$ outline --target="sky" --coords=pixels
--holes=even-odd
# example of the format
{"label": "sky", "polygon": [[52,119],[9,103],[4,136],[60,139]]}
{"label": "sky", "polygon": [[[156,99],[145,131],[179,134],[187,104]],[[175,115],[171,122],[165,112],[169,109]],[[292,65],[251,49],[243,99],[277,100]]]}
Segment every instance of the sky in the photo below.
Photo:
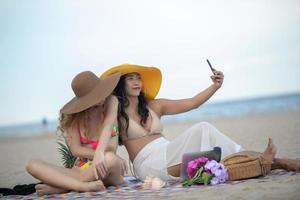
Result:
{"label": "sky", "polygon": [[214,102],[300,92],[300,83],[299,79],[300,69],[300,0],[253,0],[249,1],[229,0],[186,0],[182,1],[172,0],[113,0],[107,1],[49,0],[37,1],[0,0],[0,100],[0,126],[39,121],[44,117],[50,120],[57,119],[60,108],[74,96],[70,84],[74,76],[82,71],[89,70],[99,75],[110,67],[124,63],[132,63],[161,68],[163,79],[161,89],[157,97],[174,99],[189,98],[208,87],[211,83],[210,77],[211,73],[206,62],[207,57],[216,69],[223,71],[225,75],[223,86],[208,102]]}

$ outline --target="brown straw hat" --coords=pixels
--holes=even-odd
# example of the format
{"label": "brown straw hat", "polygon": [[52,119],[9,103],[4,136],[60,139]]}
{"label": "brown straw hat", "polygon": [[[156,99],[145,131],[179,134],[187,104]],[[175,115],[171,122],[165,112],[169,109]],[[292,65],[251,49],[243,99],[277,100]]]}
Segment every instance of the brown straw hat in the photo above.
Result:
{"label": "brown straw hat", "polygon": [[77,113],[89,108],[98,103],[106,98],[112,93],[118,82],[120,78],[121,74],[119,73],[114,74],[102,80],[97,77],[93,72],[89,71],[84,71],[75,76],[71,83],[72,89],[75,95],[75,97],[66,104],[63,107],[60,112],[64,114],[70,114]]}

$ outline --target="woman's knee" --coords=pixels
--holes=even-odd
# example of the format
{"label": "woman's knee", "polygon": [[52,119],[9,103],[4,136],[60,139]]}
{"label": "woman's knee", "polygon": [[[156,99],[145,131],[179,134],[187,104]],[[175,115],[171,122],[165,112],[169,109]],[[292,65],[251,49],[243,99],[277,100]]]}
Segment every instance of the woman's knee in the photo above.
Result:
{"label": "woman's knee", "polygon": [[105,185],[109,186],[110,185],[119,185],[123,183],[123,176],[121,170],[121,164],[120,160],[115,154],[111,152],[107,152],[105,155],[105,157],[108,167],[109,173],[108,177],[104,180],[105,184]]}
{"label": "woman's knee", "polygon": [[35,174],[40,167],[41,160],[35,159],[30,160],[27,164],[26,167],[27,172],[33,175],[34,174]]}
{"label": "woman's knee", "polygon": [[196,124],[192,127],[191,127],[190,131],[189,131],[191,135],[200,136],[205,132],[209,132],[205,130],[207,130],[211,128],[213,126],[210,123],[206,122],[200,122]]}
{"label": "woman's knee", "polygon": [[[203,137],[207,137],[212,138],[210,137],[215,137],[215,133],[217,133],[218,132],[216,128],[214,126],[207,122],[200,122],[196,124],[188,131],[189,137],[190,137],[196,140],[202,140]],[[196,139],[197,138],[199,139]]]}
{"label": "woman's knee", "polygon": [[115,167],[119,162],[119,160],[115,154],[111,152],[106,152],[105,155],[105,160],[109,169]]}

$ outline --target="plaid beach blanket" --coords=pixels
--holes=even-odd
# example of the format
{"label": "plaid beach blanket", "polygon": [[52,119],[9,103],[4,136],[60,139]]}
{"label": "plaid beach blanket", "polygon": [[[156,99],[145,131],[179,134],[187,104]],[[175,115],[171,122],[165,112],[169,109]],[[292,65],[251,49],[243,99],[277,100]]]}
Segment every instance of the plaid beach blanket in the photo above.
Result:
{"label": "plaid beach blanket", "polygon": [[[126,176],[125,180],[128,184],[125,186],[120,187],[116,187],[112,186],[107,188],[106,192],[84,192],[86,193],[71,192],[62,194],[48,195],[39,198],[35,193],[25,196],[18,195],[6,196],[1,197],[1,199],[18,199],[22,200],[41,199],[103,199],[131,199],[150,198],[157,199],[169,197],[176,197],[177,194],[191,191],[196,190],[207,187],[214,187],[216,186],[211,186],[197,185],[189,187],[183,187],[180,182],[169,184],[165,187],[159,190],[145,189],[142,182],[130,176]],[[263,182],[275,176],[291,176],[297,174],[294,172],[288,172],[284,170],[272,170],[267,176],[263,177],[256,178],[259,182]],[[245,182],[251,180],[249,179],[245,180],[237,181],[229,181],[220,185],[233,185]]]}

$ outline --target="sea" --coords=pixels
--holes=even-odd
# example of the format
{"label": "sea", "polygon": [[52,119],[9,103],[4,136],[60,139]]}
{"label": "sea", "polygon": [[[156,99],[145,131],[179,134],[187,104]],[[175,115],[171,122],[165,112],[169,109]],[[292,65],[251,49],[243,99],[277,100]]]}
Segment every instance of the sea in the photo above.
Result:
{"label": "sea", "polygon": [[[289,94],[272,96],[260,97],[245,99],[234,100],[211,103],[206,103],[199,107],[199,108],[186,113],[168,116],[162,118],[163,123],[175,123],[179,121],[186,120],[196,120],[215,119],[229,117],[240,117],[259,114],[277,112],[291,112],[289,111],[300,112],[300,93],[292,93],[294,94]],[[0,127],[0,136],[6,137],[9,136],[28,136],[46,134],[52,133],[55,134],[58,126],[58,121],[56,120],[49,121],[41,120],[41,121],[32,123],[24,124],[20,124],[5,126]]]}

